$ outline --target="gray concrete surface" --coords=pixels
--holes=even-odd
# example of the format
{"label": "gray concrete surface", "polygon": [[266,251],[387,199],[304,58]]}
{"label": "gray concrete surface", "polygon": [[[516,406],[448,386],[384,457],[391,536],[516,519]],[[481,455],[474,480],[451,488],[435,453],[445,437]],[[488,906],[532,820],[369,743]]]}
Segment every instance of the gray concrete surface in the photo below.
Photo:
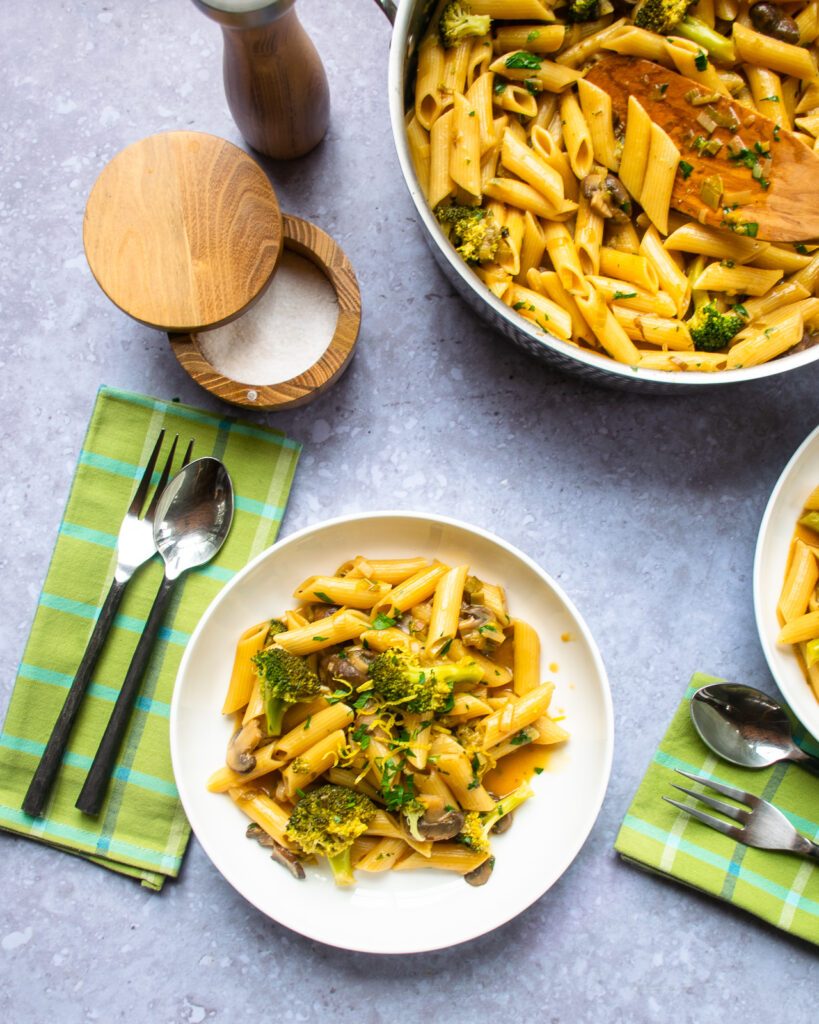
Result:
{"label": "gray concrete surface", "polygon": [[[359,275],[365,309],[357,356],[343,382],[311,407],[268,419],[305,444],[282,535],[331,515],[388,506],[453,514],[501,534],[543,564],[573,597],[597,637],[610,673],[616,712],[616,752],[610,789],[595,830],[572,867],[541,901],[509,925],[462,948],[401,960],[349,954],[306,941],[262,917],[225,884],[193,840],[181,878],[158,896],[89,864],[23,840],[1,835],[0,1015],[13,1024],[44,1021],[225,1022],[244,1020],[367,1022],[470,1020],[561,1023],[774,1021],[816,1010],[816,950],[749,917],[619,863],[611,849],[618,824],[693,670],[699,669],[772,688],[753,622],[751,572],[756,533],[768,494],[787,458],[818,420],[819,368],[749,388],[686,398],[646,398],[598,389],[544,369],[483,326],[452,293],[428,255],[394,156],[385,97],[389,26],[372,2],[300,0],[299,9],[326,62],[333,94],[333,124],[321,148],[303,161],[269,167],[283,208],[317,222],[344,246]],[[108,302],[91,277],[83,257],[81,227],[85,198],[100,167],[124,145],[162,128],[202,129],[241,142],[222,95],[220,32],[185,0],[45,0],[35,6],[4,3],[0,12],[0,55],[5,81],[0,109],[0,277],[2,460],[0,505],[9,517],[0,558],[0,601],[6,613],[0,649],[0,708],[6,706],[96,389],[105,383],[218,408],[181,371],[162,336],[129,320]]]}

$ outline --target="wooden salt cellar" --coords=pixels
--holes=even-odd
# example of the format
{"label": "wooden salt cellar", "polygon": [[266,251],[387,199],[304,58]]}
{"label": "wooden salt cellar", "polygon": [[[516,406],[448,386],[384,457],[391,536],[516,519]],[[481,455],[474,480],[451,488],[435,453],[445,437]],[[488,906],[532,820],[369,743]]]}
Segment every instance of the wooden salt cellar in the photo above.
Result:
{"label": "wooden salt cellar", "polygon": [[283,247],[308,259],[324,273],[335,290],[339,309],[335,332],[320,360],[303,373],[287,381],[275,384],[248,384],[235,381],[216,370],[203,355],[196,333],[170,335],[169,339],[175,355],[182,367],[201,386],[223,400],[232,404],[262,410],[279,410],[306,404],[321,394],[340,378],[352,358],[361,320],[361,296],[353,269],[347,256],[329,235],[311,223],[285,214],[283,218]]}
{"label": "wooden salt cellar", "polygon": [[293,0],[256,0],[255,4],[233,0],[193,0],[197,7],[221,25],[224,40],[223,68],[226,97],[232,115],[243,136],[254,149],[275,159],[290,159],[304,155],[318,144],[326,132],[329,120],[329,88],[323,65],[314,45],[297,18]]}

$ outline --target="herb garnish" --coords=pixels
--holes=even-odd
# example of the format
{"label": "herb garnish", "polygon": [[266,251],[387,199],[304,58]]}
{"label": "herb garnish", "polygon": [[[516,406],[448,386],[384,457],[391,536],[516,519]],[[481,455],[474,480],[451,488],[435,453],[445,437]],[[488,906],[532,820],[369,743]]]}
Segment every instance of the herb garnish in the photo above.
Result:
{"label": "herb garnish", "polygon": [[396,619],[389,616],[381,612],[376,615],[371,627],[376,630],[381,630],[394,627],[396,624]]}
{"label": "herb garnish", "polygon": [[512,69],[519,69],[540,70],[542,63],[541,57],[527,51],[520,51],[510,55],[505,62],[506,67]]}

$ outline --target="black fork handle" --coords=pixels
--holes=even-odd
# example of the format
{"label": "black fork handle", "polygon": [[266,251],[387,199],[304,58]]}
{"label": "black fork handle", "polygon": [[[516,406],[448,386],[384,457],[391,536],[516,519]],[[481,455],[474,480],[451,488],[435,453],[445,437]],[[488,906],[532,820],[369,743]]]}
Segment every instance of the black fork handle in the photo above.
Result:
{"label": "black fork handle", "polygon": [[116,702],[90,769],[75,805],[81,811],[92,816],[98,814],[106,797],[111,774],[128,724],[132,708],[157,635],[175,585],[176,580],[164,577],[153,604],[144,629],[136,648]]}
{"label": "black fork handle", "polygon": [[60,766],[78,711],[97,661],[128,583],[113,580],[95,624],[83,656],[23,801],[22,808],[26,814],[37,817],[42,815]]}

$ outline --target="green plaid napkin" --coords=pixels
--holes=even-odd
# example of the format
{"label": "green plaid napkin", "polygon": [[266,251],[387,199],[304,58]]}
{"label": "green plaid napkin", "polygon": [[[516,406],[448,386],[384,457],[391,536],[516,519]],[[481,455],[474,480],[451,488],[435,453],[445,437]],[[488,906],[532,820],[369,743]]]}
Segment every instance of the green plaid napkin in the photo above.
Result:
{"label": "green plaid napkin", "polygon": [[[0,737],[0,827],[69,851],[160,889],[166,877],[178,875],[190,830],[180,803],[171,768],[168,731],[169,706],[181,655],[200,617],[226,581],[276,538],[301,447],[279,432],[179,404],[106,388],[100,389],[75,474],[57,541]],[[101,737],[162,576],[161,561],[156,558],[137,572],[126,592],[82,706],[45,817],[35,820],[21,812],[21,803],[81,657],[114,572],[116,533],[161,427],[172,436],[178,432],[182,452],[190,437],[195,439],[194,458],[211,454],[225,461],[235,488],[235,517],[229,537],[214,561],[188,574],[175,594],[146,672],[106,804],[97,820],[84,815],[73,807]],[[170,448],[167,436],[159,466]]]}
{"label": "green plaid napkin", "polygon": [[760,772],[731,766],[715,757],[701,741],[690,722],[689,699],[699,687],[721,680],[695,673],[684,699],[651,763],[620,829],[615,846],[623,857],[744,909],[785,930],[819,945],[819,864],[790,854],[752,849],[714,831],[662,800],[662,795],[688,800],[671,787],[676,782],[689,787],[689,783],[674,772],[675,767],[707,775],[715,780],[751,792],[775,804],[801,833],[816,841],[819,836],[819,780],[795,765],[780,764]]}

